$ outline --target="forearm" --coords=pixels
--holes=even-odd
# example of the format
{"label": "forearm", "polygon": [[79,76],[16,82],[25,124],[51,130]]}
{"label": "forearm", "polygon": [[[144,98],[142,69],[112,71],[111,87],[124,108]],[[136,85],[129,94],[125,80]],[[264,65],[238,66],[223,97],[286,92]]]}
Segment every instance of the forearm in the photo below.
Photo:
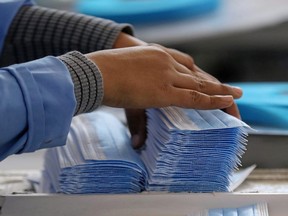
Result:
{"label": "forearm", "polygon": [[70,125],[75,109],[75,100],[72,81],[68,72],[64,64],[55,57],[47,57],[34,61],[15,65],[0,69],[0,84],[1,100],[5,102],[0,105],[1,118],[0,127],[2,133],[0,140],[0,161],[11,154],[34,151],[38,149],[63,145],[65,144]]}
{"label": "forearm", "polygon": [[56,10],[35,6],[23,6],[18,12],[11,24],[4,43],[1,59],[1,66],[10,65],[16,63],[20,63],[50,55],[59,56],[69,51],[76,50],[85,53],[93,52],[94,51],[113,48],[114,45],[119,36],[120,32],[125,32],[132,35],[132,30],[131,26],[124,24],[118,24],[112,21],[79,14]]}
{"label": "forearm", "polygon": [[113,43],[113,48],[120,48],[136,46],[143,45],[147,45],[147,43],[141,40],[126,33],[122,32],[121,32],[117,38],[114,44]]}
{"label": "forearm", "polygon": [[5,68],[0,68],[0,91],[2,100],[7,101],[0,106],[0,113],[4,113],[0,124],[0,128],[3,134],[0,140],[0,161],[10,155],[25,152],[31,152],[39,149],[63,145],[65,144],[71,121],[73,115],[91,111],[95,109],[101,104],[103,97],[103,88],[102,77],[96,65],[79,52],[73,51],[57,57],[47,57],[26,63],[13,65]]}

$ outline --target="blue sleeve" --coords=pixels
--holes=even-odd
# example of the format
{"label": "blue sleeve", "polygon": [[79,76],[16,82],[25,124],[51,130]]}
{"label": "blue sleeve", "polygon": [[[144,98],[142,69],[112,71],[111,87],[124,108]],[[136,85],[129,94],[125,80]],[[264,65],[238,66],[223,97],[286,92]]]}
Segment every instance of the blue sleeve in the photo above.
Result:
{"label": "blue sleeve", "polygon": [[74,112],[76,101],[74,95],[74,89],[70,74],[65,65],[61,61],[54,57],[46,57],[41,59],[0,69],[0,96],[1,100],[0,105],[0,160],[2,160],[11,154],[34,151],[38,149],[63,145],[66,143],[66,139]]}
{"label": "blue sleeve", "polygon": [[4,0],[0,0],[0,54],[1,52],[5,37],[8,31],[8,29],[14,17],[22,5],[29,5],[33,4],[32,1],[33,0],[8,0],[10,1]]}

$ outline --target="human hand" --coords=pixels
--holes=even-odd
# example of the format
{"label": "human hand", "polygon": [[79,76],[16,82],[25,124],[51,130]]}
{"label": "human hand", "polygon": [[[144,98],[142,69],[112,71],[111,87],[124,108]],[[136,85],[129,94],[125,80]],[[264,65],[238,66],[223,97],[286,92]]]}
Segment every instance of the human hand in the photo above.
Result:
{"label": "human hand", "polygon": [[[200,68],[196,65],[195,66],[194,61],[192,57],[186,54],[174,49],[164,47],[160,45],[155,44],[155,46],[159,47],[163,49],[173,57],[176,61],[190,69],[191,73],[196,73],[195,75],[200,77],[201,80],[201,78],[209,80],[217,83],[221,83],[218,79],[211,75],[207,73]],[[240,112],[234,100],[230,107],[228,107],[223,109],[225,112],[237,118],[241,119]],[[242,90],[241,93],[240,98],[242,95]]]}
{"label": "human hand", "polygon": [[[125,109],[126,116],[128,125],[130,131],[132,143],[133,148],[138,149],[142,147],[145,143],[145,142],[147,135],[146,125],[147,119],[145,109]],[[229,107],[227,107],[224,111],[229,114],[240,119],[240,114],[237,106],[235,102],[233,102],[233,104]],[[219,82],[216,78],[200,69],[199,67],[195,66],[193,66],[194,69],[200,73],[200,75],[205,77],[210,80],[214,80],[215,82]],[[179,53],[179,55],[184,55],[183,58],[187,55],[183,53]],[[188,62],[190,61],[185,61]]]}
{"label": "human hand", "polygon": [[[126,109],[126,116],[132,139],[133,147],[138,148],[145,144],[144,143],[146,138],[146,119],[145,110],[141,109]],[[156,46],[162,49],[168,53],[179,63],[185,66],[193,72],[197,72],[199,76],[217,83],[220,83],[216,78],[205,72],[198,67],[194,65],[194,62],[191,56],[174,49],[164,47],[160,45],[154,44]],[[115,43],[113,48],[119,48],[135,46],[139,46],[148,45],[147,43],[139,39],[124,33],[120,33]],[[229,114],[236,117],[240,119],[240,114],[237,106],[235,102],[233,101],[232,105],[224,109],[223,110]]]}
{"label": "human hand", "polygon": [[[131,134],[132,142],[132,146],[137,149],[142,147],[145,143],[146,137],[147,137],[146,124],[146,114],[144,109],[126,109],[125,111],[127,119],[129,129]],[[220,83],[220,81],[211,75],[207,73],[194,64],[194,61],[192,57],[188,55],[177,50],[163,47],[159,45],[155,45],[163,49],[167,52],[178,62],[184,65],[189,69],[191,70],[191,73],[196,71],[199,75],[199,76],[204,78],[215,82]],[[231,115],[240,119],[240,114],[237,106],[235,102],[233,102],[233,104],[229,107],[225,108],[224,111]]]}
{"label": "human hand", "polygon": [[[241,119],[241,116],[237,105],[234,100],[232,104],[232,105],[223,109],[223,111],[224,111],[229,114],[239,119]],[[216,82],[220,83],[220,81],[211,75],[207,73],[197,66],[195,66],[196,71],[199,71],[201,75],[206,77],[207,79],[214,80]]]}
{"label": "human hand", "polygon": [[[145,143],[146,138],[147,136],[146,123],[147,119],[145,110],[143,109],[125,109],[126,116],[128,125],[130,131],[132,143],[133,148],[138,149],[142,147]],[[182,64],[192,71],[191,72],[191,73],[196,71],[199,75],[200,77],[204,77],[204,79],[207,79],[215,82],[220,83],[220,81],[211,75],[202,70],[194,64],[194,61],[192,57],[186,54],[174,49],[168,48],[155,44],[155,46],[157,46],[163,49],[173,57],[177,62]],[[237,106],[235,102],[233,102],[233,104],[229,107],[227,107],[224,111],[231,115],[240,119],[240,114]]]}
{"label": "human hand", "polygon": [[[220,83],[216,78],[205,72],[198,67],[194,65],[194,62],[191,56],[174,49],[164,47],[160,45],[154,44],[154,46],[156,46],[164,50],[168,53],[179,63],[185,66],[192,71],[200,72],[197,74],[201,77],[204,76],[204,78],[215,82]],[[130,35],[126,34],[122,32],[118,37],[115,43],[113,48],[119,48],[135,46],[148,45],[147,43],[141,40]],[[229,114],[236,117],[240,119],[240,114],[237,106],[235,102],[233,102],[231,106],[224,109],[223,110]],[[128,123],[129,123],[129,119],[127,118],[128,119]]]}
{"label": "human hand", "polygon": [[186,108],[203,109],[223,109],[229,107],[233,104],[233,98],[238,98],[242,95],[242,91],[238,88],[223,84],[219,82],[211,81],[204,76],[201,71],[193,71],[177,61],[167,52],[159,47],[153,46],[140,46],[134,47],[94,52],[86,55],[89,59],[96,63],[102,73],[104,86],[104,93],[103,104],[114,107],[131,108],[144,108],[172,106],[177,106]]}
{"label": "human hand", "polygon": [[[182,68],[184,72],[183,73],[189,74],[197,80],[199,79],[204,81],[207,80],[217,83],[223,88],[222,91],[218,90],[219,94],[232,94],[235,98],[240,97],[242,93],[241,90],[235,89],[231,87],[221,84],[217,79],[201,70],[201,69],[195,66],[192,58],[189,56],[176,50],[165,48],[158,45],[154,45],[152,49],[153,53],[155,51],[154,48],[156,48],[156,51],[159,52],[158,48],[164,51],[170,55],[168,58],[169,62],[173,65],[181,64],[181,65],[186,67],[186,69]],[[133,144],[135,148],[141,147],[144,143],[146,136],[146,118],[144,109],[126,109],[126,114],[128,123],[132,138]],[[118,53],[113,57],[109,57],[113,59],[118,55],[123,56],[121,55],[126,55],[126,57],[120,61],[121,65],[125,67],[125,61],[127,64],[130,57],[131,59],[131,54],[126,53],[126,49],[125,52]],[[232,105],[228,108],[231,110],[235,110],[234,103],[232,99]],[[174,69],[170,70],[177,74],[182,72]],[[193,89],[197,83],[193,82],[194,86],[193,85],[189,86]],[[156,56],[156,61],[160,57],[164,54],[160,52],[161,54],[160,56]],[[134,78],[138,79],[137,76],[134,72]],[[104,80],[104,93],[105,91],[105,77]],[[145,60],[145,58],[140,58],[140,60]],[[210,91],[211,95],[213,96],[213,92]],[[132,50],[138,52],[141,50]],[[147,76],[148,75],[152,73],[147,72]],[[91,59],[93,55],[95,57],[94,54],[91,54]],[[143,68],[139,70],[143,72]],[[214,94],[218,94],[216,90]],[[121,68],[116,67],[116,70]],[[102,68],[99,69],[103,72],[103,71]],[[178,105],[185,107],[185,105]],[[99,67],[101,66],[96,62]],[[141,108],[147,108],[145,106]],[[191,108],[197,108],[196,106]],[[166,59],[168,57],[165,55]],[[152,66],[154,64],[152,61]],[[204,92],[206,90],[203,88]],[[203,89],[200,89],[200,93],[201,91]],[[145,72],[144,76],[146,77]],[[151,51],[149,48],[149,52]],[[129,58],[125,58],[129,56]],[[147,58],[151,60],[151,58]],[[139,61],[139,58],[135,58],[138,59]],[[167,68],[164,69],[167,70]],[[158,106],[161,107],[161,105]],[[236,109],[237,111],[237,105]],[[146,53],[141,53],[144,54]],[[121,74],[116,74],[119,75]],[[169,80],[172,81],[174,80]],[[156,83],[157,85],[157,80]],[[125,86],[125,81],[124,84]],[[209,95],[209,90],[208,93]],[[104,97],[105,99],[105,94]],[[175,104],[170,104],[173,105]],[[238,112],[233,112],[236,113]],[[142,66],[143,67],[143,63]]]}

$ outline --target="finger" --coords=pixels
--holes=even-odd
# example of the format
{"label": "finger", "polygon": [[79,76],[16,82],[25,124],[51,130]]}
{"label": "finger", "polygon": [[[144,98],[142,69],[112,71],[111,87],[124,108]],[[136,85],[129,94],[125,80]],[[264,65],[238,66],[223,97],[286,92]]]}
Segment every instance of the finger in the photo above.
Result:
{"label": "finger", "polygon": [[234,101],[233,104],[231,106],[224,109],[225,112],[239,119],[241,119],[241,116],[237,105]]}
{"label": "finger", "polygon": [[196,74],[195,72],[183,65],[179,63],[175,60],[175,62],[174,66],[177,71],[181,73],[186,74],[192,75],[193,73],[193,75]]}
{"label": "finger", "polygon": [[210,74],[204,71],[196,65],[195,64],[195,69],[199,77],[205,78],[212,81],[219,82],[220,82],[219,80]]}
{"label": "finger", "polygon": [[125,112],[127,120],[129,130],[130,130],[132,142],[132,147],[136,149],[140,148],[145,144],[146,136],[146,114],[144,109],[125,109]]}
{"label": "finger", "polygon": [[200,79],[202,79],[217,82],[215,83],[220,83],[220,81],[216,79],[216,78],[202,70],[195,65],[196,69],[195,71],[192,71],[183,65],[179,64],[180,63],[175,63],[175,69],[180,72],[186,74],[190,74]]}
{"label": "finger", "polygon": [[200,109],[223,109],[229,107],[233,104],[233,97],[229,95],[217,95],[211,96],[194,90],[190,90],[177,88],[173,88],[171,91],[171,96],[170,98],[171,102],[170,106],[171,105],[187,108]]}
{"label": "finger", "polygon": [[[196,71],[197,72],[193,74],[196,75],[197,75],[198,78],[201,78],[216,82],[217,83],[222,83],[219,80],[210,74],[202,70],[202,69],[195,65]],[[239,95],[239,97],[234,97],[236,98],[240,98],[243,94],[243,92],[241,88],[235,86],[231,86],[235,89],[234,90],[238,91]],[[230,86],[232,85],[228,85],[226,86]]]}
{"label": "finger", "polygon": [[185,53],[179,51],[175,49],[169,48],[167,48],[158,44],[148,44],[150,45],[158,47],[162,49],[166,52],[170,54],[177,62],[183,65],[189,69],[193,71],[195,70],[194,65],[194,59],[189,55]]}
{"label": "finger", "polygon": [[182,74],[178,74],[174,81],[173,85],[176,87],[181,88],[194,90],[210,95],[231,95],[235,98],[240,98],[242,95],[242,91],[240,88],[231,86],[226,84],[224,84],[217,82],[217,83],[212,81],[200,79],[192,75]]}
{"label": "finger", "polygon": [[189,69],[193,71],[195,71],[194,59],[192,57],[187,54],[181,52],[177,50],[169,48],[170,49],[166,48],[166,50],[176,61],[182,65],[183,65]]}

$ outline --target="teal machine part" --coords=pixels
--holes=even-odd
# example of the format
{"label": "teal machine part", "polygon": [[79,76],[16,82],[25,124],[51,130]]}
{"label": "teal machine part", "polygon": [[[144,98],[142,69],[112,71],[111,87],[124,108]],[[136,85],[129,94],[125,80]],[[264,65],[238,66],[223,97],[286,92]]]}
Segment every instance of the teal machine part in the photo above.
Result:
{"label": "teal machine part", "polygon": [[242,88],[244,93],[242,97],[236,101],[239,108],[241,114],[242,120],[251,125],[256,126],[273,127],[277,128],[288,129],[288,82],[260,82],[258,83],[248,82],[246,83],[232,83],[232,85],[238,86]]}
{"label": "teal machine part", "polygon": [[215,10],[220,4],[220,0],[176,0],[178,1],[170,0],[78,0],[75,5],[75,10],[81,13],[113,20],[117,22],[126,22],[136,24],[150,23],[170,21],[202,15]]}

